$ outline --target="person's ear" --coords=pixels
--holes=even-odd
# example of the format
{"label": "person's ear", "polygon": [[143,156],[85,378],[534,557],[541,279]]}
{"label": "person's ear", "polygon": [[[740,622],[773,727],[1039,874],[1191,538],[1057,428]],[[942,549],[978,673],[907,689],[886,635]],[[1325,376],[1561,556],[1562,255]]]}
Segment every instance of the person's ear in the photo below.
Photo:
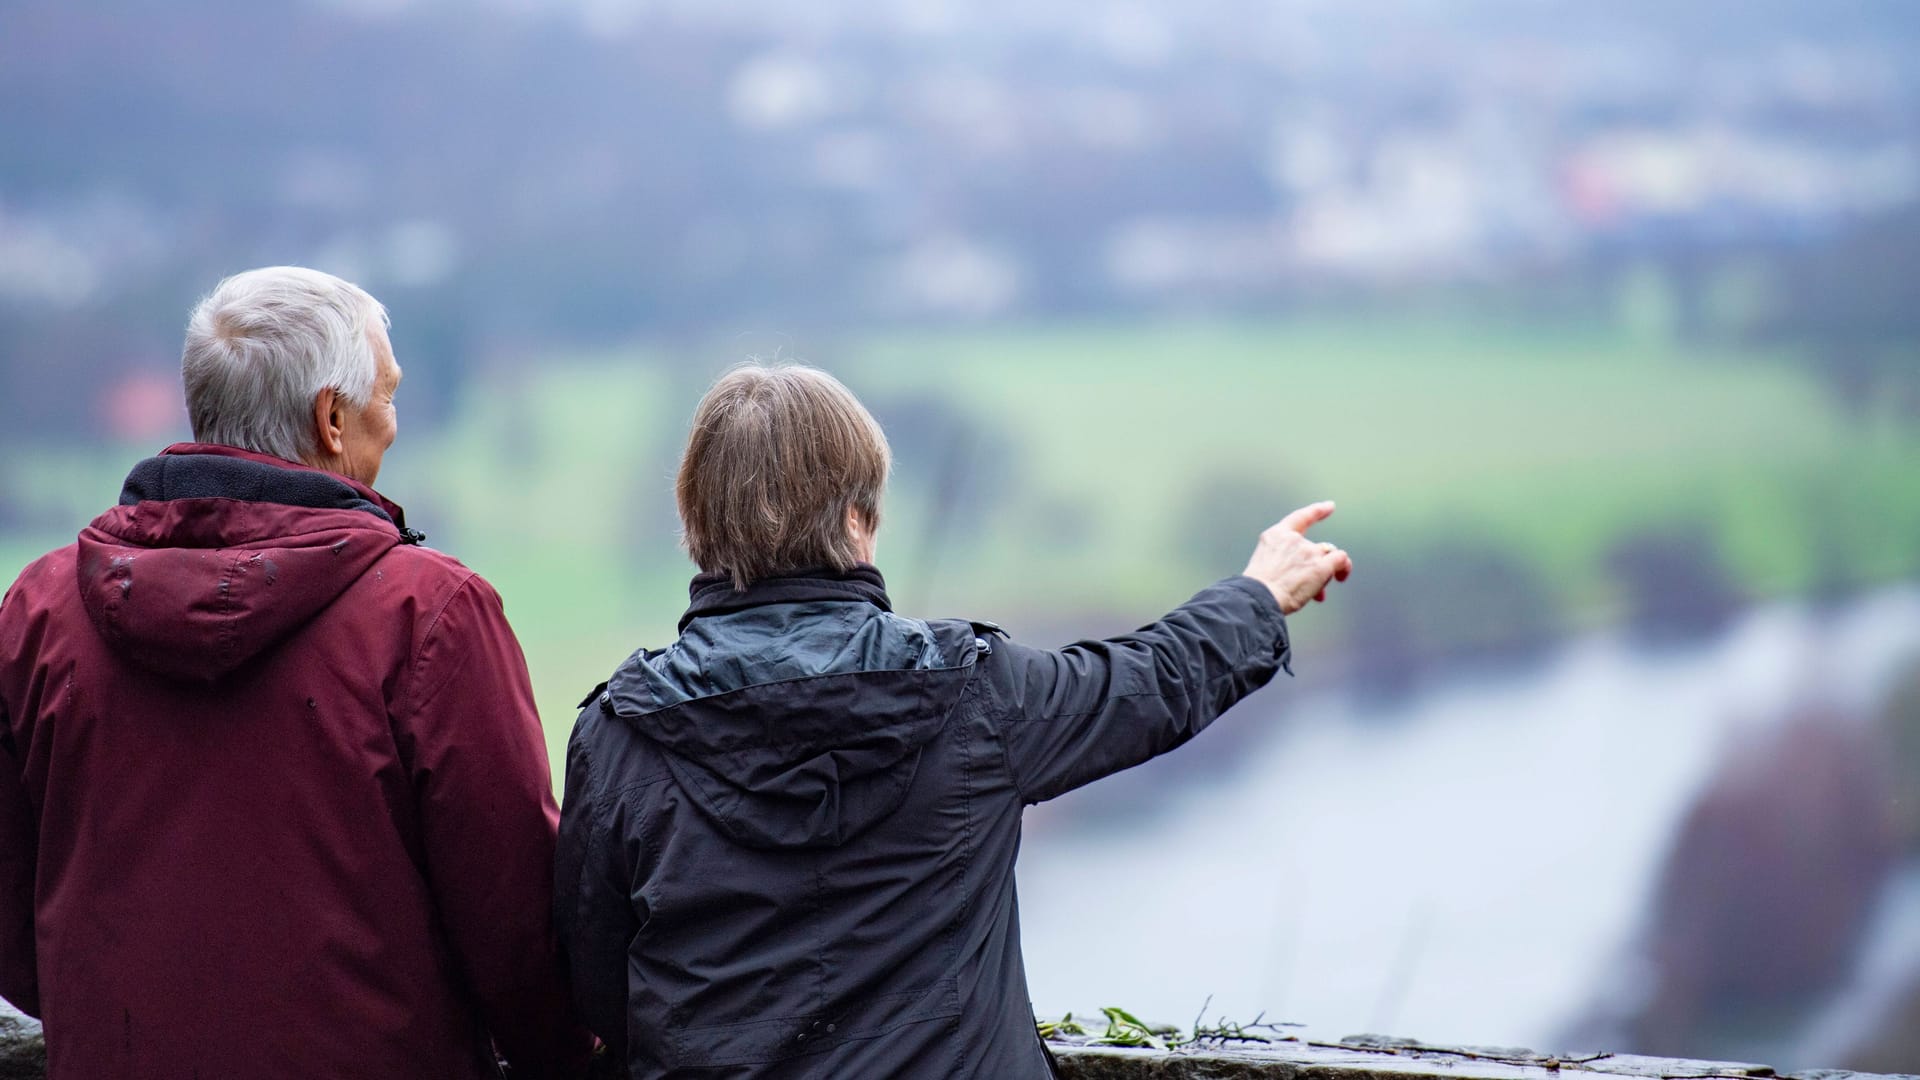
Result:
{"label": "person's ear", "polygon": [[849,506],[847,516],[848,534],[852,539],[863,561],[873,562],[877,551],[877,542],[873,522],[856,507]]}
{"label": "person's ear", "polygon": [[314,419],[319,450],[328,457],[340,457],[344,452],[344,423],[345,419],[344,402],[335,388],[326,388],[316,395],[314,402]]}

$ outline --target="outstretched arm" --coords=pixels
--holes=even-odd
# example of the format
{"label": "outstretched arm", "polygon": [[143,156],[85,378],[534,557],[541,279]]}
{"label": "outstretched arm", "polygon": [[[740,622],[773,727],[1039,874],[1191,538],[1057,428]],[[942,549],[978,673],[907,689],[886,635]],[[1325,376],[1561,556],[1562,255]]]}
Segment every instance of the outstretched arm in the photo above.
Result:
{"label": "outstretched arm", "polygon": [[1208,587],[1159,621],[1117,638],[1077,643],[1055,652],[1002,643],[1007,656],[984,669],[992,697],[1001,707],[1001,728],[1010,770],[1025,802],[1040,802],[1145,761],[1184,743],[1237,701],[1266,683],[1291,658],[1284,616],[1325,595],[1328,584],[1351,573],[1351,559],[1336,546],[1307,540],[1305,530],[1332,513],[1332,503],[1319,503],[1296,511],[1263,533],[1244,574]]}

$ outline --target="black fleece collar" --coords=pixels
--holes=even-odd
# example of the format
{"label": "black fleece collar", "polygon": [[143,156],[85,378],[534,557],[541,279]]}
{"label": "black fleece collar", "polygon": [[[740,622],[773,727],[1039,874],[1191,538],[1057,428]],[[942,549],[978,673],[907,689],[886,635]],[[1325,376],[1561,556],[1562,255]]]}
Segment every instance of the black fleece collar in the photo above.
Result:
{"label": "black fleece collar", "polygon": [[141,502],[204,498],[220,498],[314,509],[350,509],[366,512],[397,527],[404,543],[420,543],[425,536],[406,527],[400,508],[390,503],[383,506],[365,497],[355,486],[326,472],[300,467],[281,467],[266,461],[207,453],[167,453],[138,462],[126,478],[118,503],[130,506]]}
{"label": "black fleece collar", "polygon": [[682,631],[697,617],[735,611],[768,604],[823,600],[864,601],[891,613],[892,609],[882,573],[871,564],[859,563],[845,572],[819,566],[754,581],[744,590],[735,590],[728,574],[713,572],[702,573],[693,578],[689,588],[690,603],[677,626]]}

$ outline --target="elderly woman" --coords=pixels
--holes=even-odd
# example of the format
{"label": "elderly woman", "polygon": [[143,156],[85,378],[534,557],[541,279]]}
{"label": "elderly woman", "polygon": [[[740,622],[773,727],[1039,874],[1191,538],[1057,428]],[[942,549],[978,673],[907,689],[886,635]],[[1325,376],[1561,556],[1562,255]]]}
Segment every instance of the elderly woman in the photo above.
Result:
{"label": "elderly woman", "polygon": [[1022,963],[1014,875],[1023,809],[1178,747],[1289,662],[1285,619],[1352,569],[1344,551],[1303,535],[1333,504],[1299,509],[1261,536],[1244,574],[1209,586],[1159,621],[1130,634],[1049,652],[1009,642],[994,624],[897,615],[872,560],[890,454],[880,427],[844,386],[815,368],[744,365],[721,377],[698,406],[676,484],[686,546],[700,569],[674,644],[633,654],[585,703],[570,742],[557,878],[556,922],[580,1008],[631,1077],[1048,1077],[1050,1060],[1035,1031]]}

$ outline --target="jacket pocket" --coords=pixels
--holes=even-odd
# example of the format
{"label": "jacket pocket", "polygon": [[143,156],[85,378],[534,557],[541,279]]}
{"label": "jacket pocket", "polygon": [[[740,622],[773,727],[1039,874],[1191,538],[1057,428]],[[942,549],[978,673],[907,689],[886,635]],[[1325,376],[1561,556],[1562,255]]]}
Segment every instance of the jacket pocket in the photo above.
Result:
{"label": "jacket pocket", "polygon": [[961,1011],[956,979],[946,979],[915,990],[871,997],[833,1011],[756,1021],[681,1028],[671,1038],[677,1069],[765,1063],[828,1051],[844,1043],[876,1037],[912,1024],[957,1017]]}

